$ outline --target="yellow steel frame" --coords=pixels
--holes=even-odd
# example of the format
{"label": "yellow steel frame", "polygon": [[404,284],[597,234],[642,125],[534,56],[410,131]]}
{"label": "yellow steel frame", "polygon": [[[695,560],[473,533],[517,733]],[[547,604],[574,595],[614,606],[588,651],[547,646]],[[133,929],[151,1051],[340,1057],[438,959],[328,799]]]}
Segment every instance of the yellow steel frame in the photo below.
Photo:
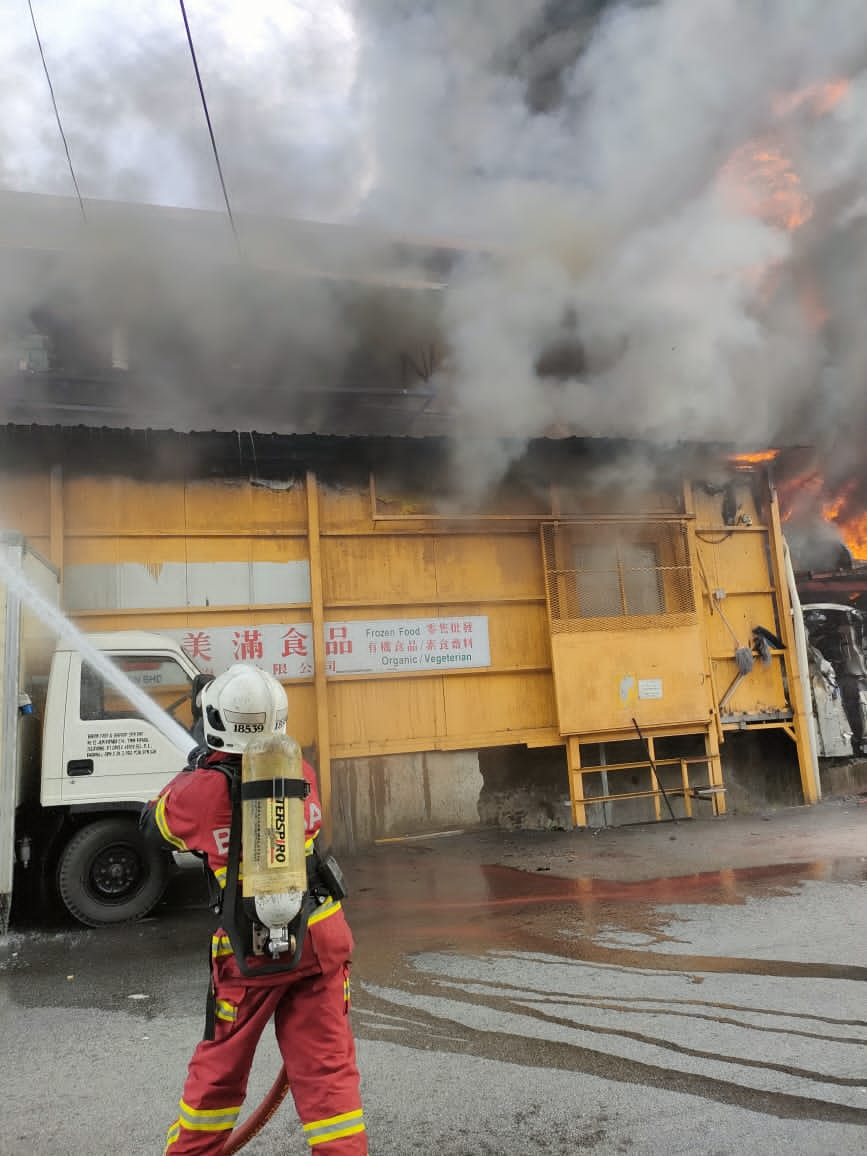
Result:
{"label": "yellow steel frame", "polygon": [[[656,759],[654,738],[673,737],[670,729],[663,735],[645,735],[650,758],[611,764],[584,766],[581,757],[581,746],[612,740],[623,742],[627,736],[619,732],[614,736],[584,735],[567,737],[567,758],[569,774],[571,813],[574,827],[587,826],[587,806],[647,798],[653,799],[655,820],[659,821],[669,817],[662,807],[664,795],[683,799],[686,817],[692,818],[692,799],[706,798],[712,803],[714,816],[725,813],[725,788],[723,784],[719,749],[713,727],[708,727],[704,732],[706,755],[678,758]],[[649,770],[652,785],[650,790],[605,793],[600,795],[587,795],[584,788],[584,775],[637,770]],[[661,788],[655,768],[677,766],[681,772],[681,786]],[[698,787],[691,778],[691,770],[696,767],[705,767],[708,782]],[[686,728],[679,732],[683,734],[697,733],[694,728]]]}

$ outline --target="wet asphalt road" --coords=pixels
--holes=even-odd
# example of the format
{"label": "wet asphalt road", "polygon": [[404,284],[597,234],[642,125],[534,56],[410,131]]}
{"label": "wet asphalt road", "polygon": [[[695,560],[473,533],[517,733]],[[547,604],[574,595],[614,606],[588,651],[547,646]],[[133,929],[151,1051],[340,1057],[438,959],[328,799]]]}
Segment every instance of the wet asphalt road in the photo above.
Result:
{"label": "wet asphalt road", "polygon": [[[357,941],[353,1013],[373,1156],[588,1153],[827,1156],[867,1152],[867,843],[866,808],[848,815],[845,840],[827,831],[828,857],[786,863],[786,825],[777,824],[774,861],[706,870],[650,879],[619,869],[646,836],[612,832],[593,872],[569,862],[590,836],[459,838],[388,845],[349,862],[353,892],[347,905]],[[179,874],[157,915],[140,924],[107,931],[76,930],[61,920],[16,929],[0,943],[0,1040],[5,1112],[0,1127],[0,1154],[61,1153],[71,1156],[133,1156],[160,1152],[192,1048],[201,1031],[211,917],[198,869]],[[245,1151],[252,1156],[297,1156],[308,1151],[289,1103]],[[249,1103],[260,1100],[278,1071],[276,1047],[266,1038],[254,1069]],[[740,861],[724,841],[712,851],[721,864]],[[701,843],[701,827],[693,823],[690,837]],[[502,865],[518,858],[532,870]]]}

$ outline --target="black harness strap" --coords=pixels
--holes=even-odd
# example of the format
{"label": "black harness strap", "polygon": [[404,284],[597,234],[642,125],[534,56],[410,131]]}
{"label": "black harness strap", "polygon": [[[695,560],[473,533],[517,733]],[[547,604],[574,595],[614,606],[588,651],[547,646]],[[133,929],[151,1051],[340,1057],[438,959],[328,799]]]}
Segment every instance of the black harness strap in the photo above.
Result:
{"label": "black harness strap", "polygon": [[209,969],[211,972],[206,1000],[205,1017],[205,1025],[204,1029],[203,1040],[213,1042],[215,1038],[216,1018],[216,995],[211,967],[211,958],[209,953]]}
{"label": "black harness strap", "polygon": [[306,799],[310,793],[310,785],[306,780],[294,778],[279,778],[246,783],[241,782],[241,801],[254,801],[268,798],[283,797]]}

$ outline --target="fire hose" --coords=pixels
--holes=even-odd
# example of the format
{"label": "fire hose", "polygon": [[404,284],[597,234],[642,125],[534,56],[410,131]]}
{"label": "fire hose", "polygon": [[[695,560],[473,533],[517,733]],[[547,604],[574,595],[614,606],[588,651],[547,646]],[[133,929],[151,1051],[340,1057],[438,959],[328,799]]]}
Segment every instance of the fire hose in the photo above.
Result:
{"label": "fire hose", "polygon": [[221,1156],[232,1156],[248,1144],[267,1124],[279,1108],[289,1089],[289,1084],[284,1070],[281,1066],[280,1073],[269,1091],[259,1105],[244,1122],[232,1132],[221,1152]]}

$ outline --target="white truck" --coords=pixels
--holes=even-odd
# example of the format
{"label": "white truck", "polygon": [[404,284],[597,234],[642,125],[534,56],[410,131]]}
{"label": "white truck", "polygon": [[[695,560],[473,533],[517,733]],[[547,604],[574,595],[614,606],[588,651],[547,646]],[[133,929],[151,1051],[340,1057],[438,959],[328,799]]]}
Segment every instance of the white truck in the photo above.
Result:
{"label": "white truck", "polygon": [[[55,642],[56,634],[28,610],[18,591],[0,577],[0,935],[7,930],[12,904],[24,914],[58,896],[75,920],[92,927],[140,918],[156,905],[164,891],[172,864],[171,857],[147,845],[138,831],[139,812],[182,767],[178,748],[70,646]],[[142,631],[87,635],[87,639],[188,731],[192,729],[191,689],[199,670],[174,640]],[[18,534],[0,533],[0,552],[47,601],[59,603],[59,576]]]}

